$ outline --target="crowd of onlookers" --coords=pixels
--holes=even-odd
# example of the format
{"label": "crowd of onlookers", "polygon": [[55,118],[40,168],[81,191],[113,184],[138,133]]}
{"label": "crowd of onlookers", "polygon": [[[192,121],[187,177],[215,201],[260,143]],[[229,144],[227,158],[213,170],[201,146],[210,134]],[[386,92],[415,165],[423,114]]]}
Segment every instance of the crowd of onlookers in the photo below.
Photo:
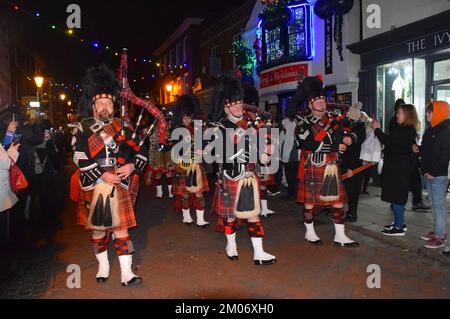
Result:
{"label": "crowd of onlookers", "polygon": [[[53,214],[58,194],[55,181],[62,169],[65,152],[68,148],[67,136],[62,128],[54,128],[47,118],[31,119],[26,115],[21,113],[19,107],[9,106],[0,112],[0,245],[20,245],[29,241],[32,231],[40,227],[53,218]],[[11,190],[10,179],[10,168],[15,162],[28,182],[28,187],[16,194]]]}

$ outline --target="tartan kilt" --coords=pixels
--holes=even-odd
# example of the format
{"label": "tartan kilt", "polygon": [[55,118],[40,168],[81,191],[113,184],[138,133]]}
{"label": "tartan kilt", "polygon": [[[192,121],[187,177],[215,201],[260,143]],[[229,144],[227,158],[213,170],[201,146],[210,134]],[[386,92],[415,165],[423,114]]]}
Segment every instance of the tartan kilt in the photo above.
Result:
{"label": "tartan kilt", "polygon": [[[298,187],[297,200],[301,202],[300,198],[301,191],[304,191],[304,205],[319,206],[326,207],[341,204],[345,204],[347,201],[347,197],[343,183],[339,181],[338,189],[339,193],[339,199],[332,201],[324,201],[320,199],[320,192],[324,176],[326,165],[319,167],[309,164],[305,164],[305,173],[303,183],[300,183]],[[301,188],[302,186],[303,190]]]}
{"label": "tartan kilt", "polygon": [[[175,175],[173,179],[172,185],[172,194],[180,196],[187,196],[193,194],[187,190],[186,187],[187,171],[181,168],[177,165],[175,169]],[[201,190],[197,193],[209,192],[209,186],[207,177],[204,168],[202,164],[198,164],[200,168],[201,172],[202,186]]]}
{"label": "tartan kilt", "polygon": [[[215,211],[218,216],[224,219],[232,218],[235,219],[237,218],[234,212],[234,203],[236,198],[239,180],[234,181],[224,178],[224,182],[221,186],[226,188],[228,190],[230,198],[228,205],[224,203],[221,191],[222,191],[222,188],[217,188],[215,194],[213,211]],[[256,174],[255,174],[258,187],[260,187],[260,177]]]}
{"label": "tartan kilt", "polygon": [[276,184],[276,182],[274,174],[270,174],[266,175],[260,175],[260,185],[263,186],[271,186]]}
{"label": "tartan kilt", "polygon": [[[111,231],[120,231],[136,227],[137,226],[134,211],[134,207],[137,196],[139,184],[139,176],[135,173],[131,178],[129,190],[127,190],[119,186],[115,189],[118,191],[119,201],[119,210],[120,226],[111,229]],[[77,225],[85,227],[86,230],[91,230],[85,225],[89,214],[88,204],[89,205],[93,196],[94,190],[84,191],[80,189],[80,194],[77,209]]]}

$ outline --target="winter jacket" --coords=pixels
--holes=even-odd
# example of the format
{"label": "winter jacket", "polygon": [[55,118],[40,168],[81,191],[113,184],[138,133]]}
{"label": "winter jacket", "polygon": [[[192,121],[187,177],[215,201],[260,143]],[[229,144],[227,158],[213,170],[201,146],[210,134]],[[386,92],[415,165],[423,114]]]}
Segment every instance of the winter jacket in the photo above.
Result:
{"label": "winter jacket", "polygon": [[428,174],[435,177],[440,176],[447,176],[450,158],[450,119],[448,119],[450,112],[448,104],[436,104],[433,101],[433,111],[431,127],[425,131],[422,141],[422,145],[420,149],[421,163],[421,171],[423,175]]}

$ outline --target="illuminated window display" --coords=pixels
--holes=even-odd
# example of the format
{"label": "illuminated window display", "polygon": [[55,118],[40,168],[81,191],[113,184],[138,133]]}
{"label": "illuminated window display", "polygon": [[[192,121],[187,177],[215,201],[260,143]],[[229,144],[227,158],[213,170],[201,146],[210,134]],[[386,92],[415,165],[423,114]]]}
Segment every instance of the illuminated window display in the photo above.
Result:
{"label": "illuminated window display", "polygon": [[413,63],[412,59],[407,59],[383,65],[377,67],[377,113],[379,117],[385,116],[385,118],[381,118],[384,129],[387,125],[394,113],[394,105],[396,100],[401,98],[407,103],[413,103]]}

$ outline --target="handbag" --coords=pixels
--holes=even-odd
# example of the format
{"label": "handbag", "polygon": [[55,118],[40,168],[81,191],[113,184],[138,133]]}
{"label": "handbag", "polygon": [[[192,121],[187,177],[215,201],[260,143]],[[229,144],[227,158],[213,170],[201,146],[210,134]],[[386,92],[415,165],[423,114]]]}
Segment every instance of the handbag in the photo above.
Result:
{"label": "handbag", "polygon": [[28,186],[28,182],[26,178],[20,169],[15,162],[11,158],[11,165],[9,169],[9,173],[10,185],[12,192],[17,193],[24,190],[29,187]]}

